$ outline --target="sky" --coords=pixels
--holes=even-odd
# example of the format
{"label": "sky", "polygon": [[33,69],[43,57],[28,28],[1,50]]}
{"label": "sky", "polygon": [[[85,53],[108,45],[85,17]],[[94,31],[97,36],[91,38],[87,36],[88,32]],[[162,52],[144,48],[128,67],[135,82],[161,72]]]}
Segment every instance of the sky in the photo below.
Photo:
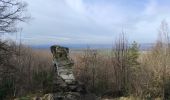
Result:
{"label": "sky", "polygon": [[[166,20],[168,24],[170,21],[170,0],[25,0],[28,4],[27,13],[29,13],[32,17],[29,23],[21,23],[22,28],[21,37],[23,43],[30,45],[41,45],[64,44],[112,44],[122,31],[126,33],[126,37],[131,41],[136,41],[140,43],[153,43],[157,39],[159,26],[162,20]],[[16,36],[15,34],[5,36],[12,39],[16,39],[21,35]]]}

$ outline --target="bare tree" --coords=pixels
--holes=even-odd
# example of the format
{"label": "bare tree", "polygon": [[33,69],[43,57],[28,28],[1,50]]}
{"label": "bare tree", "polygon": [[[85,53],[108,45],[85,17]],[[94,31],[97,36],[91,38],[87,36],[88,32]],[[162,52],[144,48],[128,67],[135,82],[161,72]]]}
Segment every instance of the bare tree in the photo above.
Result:
{"label": "bare tree", "polygon": [[115,47],[113,52],[114,52],[115,59],[116,61],[116,65],[114,65],[115,69],[115,70],[114,74],[115,72],[116,84],[118,88],[118,91],[126,92],[123,90],[126,90],[127,83],[128,77],[128,72],[127,74],[128,69],[127,69],[128,67],[126,63],[127,57],[128,47],[128,43],[126,37],[125,39],[125,34],[123,31],[120,35],[119,39],[115,42]]}
{"label": "bare tree", "polygon": [[170,56],[170,51],[169,53],[170,49],[169,40],[170,42],[169,35],[169,30],[167,22],[164,20],[163,20],[161,24],[159,32],[159,37],[160,35],[159,40],[160,42],[157,43],[161,43],[162,48],[161,46],[160,50],[161,48],[161,53],[163,57],[162,58],[163,60],[162,65],[163,63],[162,68],[162,99],[164,100],[165,98],[165,91],[166,93],[165,88],[166,88],[165,86],[166,82],[167,78],[166,80],[167,76],[167,71],[169,66],[168,65],[169,59],[168,59]]}
{"label": "bare tree", "polygon": [[17,26],[18,22],[25,22],[26,20],[26,19],[30,18],[26,15],[25,15],[24,11],[26,11],[27,4],[26,3],[19,0],[0,0],[0,33],[6,33],[17,32],[18,30]]}
{"label": "bare tree", "polygon": [[[27,5],[26,3],[20,0],[0,0],[0,35],[6,33],[13,33],[19,31],[18,23],[21,22],[26,22],[29,18],[25,13]],[[12,84],[9,86],[13,86],[16,81],[16,78],[14,77],[18,70],[14,64],[10,62],[14,62],[18,57],[17,53],[16,48],[18,48],[18,46],[14,45],[8,41],[2,41],[0,38],[0,75],[0,87],[5,87],[2,85],[7,84]],[[9,89],[10,92],[16,89],[10,90],[13,89],[8,87],[6,91]],[[0,97],[1,100],[3,98],[1,94]],[[5,93],[5,91],[1,92],[4,93]],[[10,96],[12,93],[10,94],[9,92]],[[15,96],[15,93],[14,94]]]}
{"label": "bare tree", "polygon": [[[169,78],[170,65],[169,61],[170,57],[169,38],[169,31],[167,22],[164,20],[163,22],[162,20],[161,26],[160,24],[158,39],[155,46],[152,50],[150,54],[148,53],[147,59],[149,60],[146,62],[149,70],[150,75],[152,75],[151,78],[152,80],[149,81],[148,86],[149,86],[148,89],[150,92],[147,93],[149,93],[151,98],[153,98],[157,96],[162,97],[162,100],[166,100],[167,98],[166,92],[167,93],[169,93],[169,90],[167,90],[167,82],[169,81],[168,77]],[[148,77],[150,77],[149,75]]]}

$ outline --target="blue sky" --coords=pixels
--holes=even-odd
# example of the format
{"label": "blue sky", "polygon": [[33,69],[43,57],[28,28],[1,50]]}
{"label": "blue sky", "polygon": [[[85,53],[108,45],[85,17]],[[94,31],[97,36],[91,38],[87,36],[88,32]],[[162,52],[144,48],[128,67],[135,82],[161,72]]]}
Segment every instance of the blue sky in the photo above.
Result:
{"label": "blue sky", "polygon": [[[151,43],[155,41],[157,37],[158,29],[162,20],[166,19],[169,24],[170,20],[170,0],[25,0],[28,4],[28,13],[32,16],[32,20],[27,24],[20,24],[23,28],[22,35],[21,33],[22,40],[24,44],[33,45],[41,45],[64,44],[112,44],[115,40],[118,35],[123,30],[130,41],[134,40],[140,43]],[[10,38],[14,39],[17,37],[13,34],[12,36],[7,35]]]}

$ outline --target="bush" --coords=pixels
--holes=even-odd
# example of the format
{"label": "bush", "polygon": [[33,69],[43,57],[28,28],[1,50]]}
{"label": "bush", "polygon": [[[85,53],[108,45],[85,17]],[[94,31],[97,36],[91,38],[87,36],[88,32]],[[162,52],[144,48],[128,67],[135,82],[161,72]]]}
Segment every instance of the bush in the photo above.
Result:
{"label": "bush", "polygon": [[12,96],[14,94],[12,94],[14,91],[14,85],[12,79],[6,78],[4,79],[3,79],[0,85],[0,100],[2,100],[8,96]]}
{"label": "bush", "polygon": [[32,83],[34,87],[35,85],[35,88],[33,89],[38,90],[42,90],[43,93],[48,93],[52,92],[53,82],[53,72],[49,72],[44,71],[37,73],[34,72],[33,75],[33,79],[32,77],[33,83]]}

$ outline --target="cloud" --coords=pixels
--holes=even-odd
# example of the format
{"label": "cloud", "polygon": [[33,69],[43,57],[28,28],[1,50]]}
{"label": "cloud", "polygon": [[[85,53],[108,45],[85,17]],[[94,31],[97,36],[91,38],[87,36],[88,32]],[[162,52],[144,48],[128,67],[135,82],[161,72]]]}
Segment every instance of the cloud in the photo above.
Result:
{"label": "cloud", "polygon": [[127,34],[130,40],[135,40],[141,42],[152,42],[156,39],[157,33],[157,28],[159,27],[161,20],[166,19],[169,23],[170,19],[170,11],[167,9],[170,9],[169,5],[170,3],[168,0],[161,1],[159,0],[143,0],[139,1],[135,0],[47,0],[49,1],[43,0],[25,0],[29,3],[28,10],[31,14],[33,18],[30,22],[30,24],[22,24],[23,28],[22,36],[23,38],[23,42],[27,44],[41,44],[64,43],[70,44],[81,43],[85,43],[83,44],[90,43],[94,44],[107,43],[112,43],[117,36],[123,29]]}

